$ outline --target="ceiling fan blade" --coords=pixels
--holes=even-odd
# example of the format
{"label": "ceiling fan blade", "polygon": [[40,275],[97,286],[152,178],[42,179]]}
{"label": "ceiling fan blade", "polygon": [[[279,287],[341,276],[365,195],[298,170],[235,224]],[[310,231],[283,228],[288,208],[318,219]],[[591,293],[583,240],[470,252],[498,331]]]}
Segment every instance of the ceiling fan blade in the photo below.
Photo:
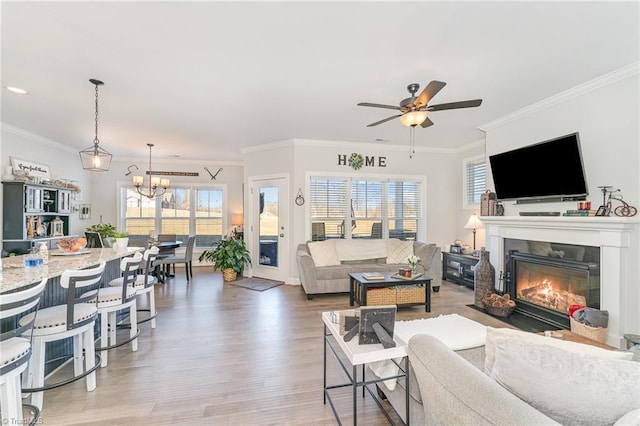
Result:
{"label": "ceiling fan blade", "polygon": [[376,122],[370,124],[366,127],[373,127],[391,120],[401,116],[403,114],[401,114],[397,115],[391,116]]}
{"label": "ceiling fan blade", "polygon": [[357,104],[359,106],[363,106],[381,108],[400,110],[400,107],[398,106],[389,105],[373,103],[362,102]]}
{"label": "ceiling fan blade", "polygon": [[427,105],[432,98],[447,84],[445,82],[437,81],[431,81],[419,95],[414,103],[415,107],[419,108]]}
{"label": "ceiling fan blade", "polygon": [[455,109],[474,107],[480,106],[482,102],[482,99],[474,99],[476,100],[460,101],[461,102],[446,103],[435,105],[431,105],[427,107],[427,111],[435,111]]}
{"label": "ceiling fan blade", "polygon": [[425,128],[433,125],[434,124],[429,118],[425,118],[427,119],[421,124],[421,127]]}

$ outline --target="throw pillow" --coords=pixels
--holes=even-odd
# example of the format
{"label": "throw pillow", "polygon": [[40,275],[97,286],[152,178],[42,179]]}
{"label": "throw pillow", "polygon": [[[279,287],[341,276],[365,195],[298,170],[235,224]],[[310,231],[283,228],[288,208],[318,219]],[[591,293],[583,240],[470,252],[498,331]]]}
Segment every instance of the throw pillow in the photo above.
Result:
{"label": "throw pillow", "polygon": [[495,350],[497,341],[503,339],[523,341],[526,343],[539,344],[544,344],[560,348],[575,353],[587,355],[602,358],[625,360],[631,360],[633,356],[632,352],[617,351],[600,348],[595,346],[562,340],[513,329],[487,327],[487,335],[485,345],[485,362],[484,369],[486,374],[491,374],[495,360]]}
{"label": "throw pillow", "polygon": [[340,261],[338,258],[335,248],[335,241],[330,239],[325,241],[309,242],[307,245],[312,258],[313,258],[316,267],[331,266],[340,265]]}
{"label": "throw pillow", "polygon": [[573,353],[553,346],[501,338],[497,343],[495,361],[492,377],[505,388],[549,417],[564,425],[583,425],[588,424],[611,425],[631,410],[640,408],[640,362],[603,359],[581,354]]}
{"label": "throw pillow", "polygon": [[407,264],[407,260],[408,256],[414,254],[412,241],[404,241],[396,239],[388,239],[386,242],[387,264]]}

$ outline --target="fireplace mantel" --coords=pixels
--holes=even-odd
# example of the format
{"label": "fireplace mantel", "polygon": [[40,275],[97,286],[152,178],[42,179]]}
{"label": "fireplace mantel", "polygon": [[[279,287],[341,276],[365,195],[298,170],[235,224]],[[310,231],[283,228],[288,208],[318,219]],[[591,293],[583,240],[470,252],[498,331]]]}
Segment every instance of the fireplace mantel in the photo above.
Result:
{"label": "fireplace mantel", "polygon": [[[601,309],[609,311],[609,327],[608,344],[620,347],[623,343],[622,334],[627,333],[640,334],[640,268],[639,264],[640,248],[639,218],[603,217],[524,216],[480,216],[486,228],[486,245],[497,274],[505,270],[504,239],[508,238],[600,247],[601,279]],[[503,291],[503,287],[496,277],[497,289]]]}

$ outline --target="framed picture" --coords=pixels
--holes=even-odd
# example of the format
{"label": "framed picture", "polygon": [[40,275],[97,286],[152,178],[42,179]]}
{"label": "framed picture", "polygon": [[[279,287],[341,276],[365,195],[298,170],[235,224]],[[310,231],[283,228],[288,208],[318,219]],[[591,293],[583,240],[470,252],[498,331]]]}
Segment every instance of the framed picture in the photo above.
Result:
{"label": "framed picture", "polygon": [[450,248],[450,253],[454,253],[461,254],[462,252],[462,247],[460,246],[452,245]]}
{"label": "framed picture", "polygon": [[382,306],[370,307],[364,306],[360,308],[359,333],[359,344],[371,344],[382,343],[374,329],[374,324],[379,324],[392,339],[393,337],[394,327],[397,307],[394,305]]}
{"label": "framed picture", "polygon": [[602,205],[597,209],[596,216],[609,216],[610,211],[609,210],[606,206]]}
{"label": "framed picture", "polygon": [[82,219],[90,219],[91,217],[91,205],[89,204],[81,204],[79,210],[79,218]]}

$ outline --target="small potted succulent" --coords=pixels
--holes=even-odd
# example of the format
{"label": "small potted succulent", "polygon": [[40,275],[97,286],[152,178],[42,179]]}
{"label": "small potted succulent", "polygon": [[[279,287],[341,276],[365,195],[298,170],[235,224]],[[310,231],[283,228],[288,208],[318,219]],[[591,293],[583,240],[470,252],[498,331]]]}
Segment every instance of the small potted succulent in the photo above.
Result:
{"label": "small potted succulent", "polygon": [[211,250],[205,250],[198,259],[202,262],[213,262],[214,270],[222,270],[224,281],[232,281],[236,280],[238,274],[242,276],[245,266],[251,264],[250,253],[247,248],[244,239],[236,238],[232,236],[219,241],[216,247]]}

